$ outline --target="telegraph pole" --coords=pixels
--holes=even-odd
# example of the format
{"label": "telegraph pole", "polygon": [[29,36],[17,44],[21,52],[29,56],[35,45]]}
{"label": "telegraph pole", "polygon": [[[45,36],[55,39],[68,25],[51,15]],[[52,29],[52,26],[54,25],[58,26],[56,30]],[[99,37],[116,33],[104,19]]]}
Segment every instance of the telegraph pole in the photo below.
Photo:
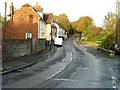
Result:
{"label": "telegraph pole", "polygon": [[117,38],[118,36],[117,40],[119,41],[117,41],[120,45],[120,0],[117,0],[118,4],[117,5],[117,11],[118,9],[117,14],[118,14],[117,21],[117,36],[118,34]]}
{"label": "telegraph pole", "polygon": [[6,15],[7,3],[5,2],[4,6],[5,6],[4,10],[5,8],[4,13],[4,40],[6,37]]}
{"label": "telegraph pole", "polygon": [[116,0],[116,45],[118,42],[118,0]]}

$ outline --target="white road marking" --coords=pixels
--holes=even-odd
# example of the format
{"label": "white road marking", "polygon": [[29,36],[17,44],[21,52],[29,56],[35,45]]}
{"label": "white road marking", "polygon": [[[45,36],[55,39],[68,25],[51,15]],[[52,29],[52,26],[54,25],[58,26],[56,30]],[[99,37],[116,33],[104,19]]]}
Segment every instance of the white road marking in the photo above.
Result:
{"label": "white road marking", "polygon": [[89,69],[86,67],[82,67],[78,68],[78,70],[83,69]]}
{"label": "white road marking", "polygon": [[116,80],[117,80],[115,76],[112,76],[112,80],[113,88],[117,88],[117,84]]}
{"label": "white road marking", "polygon": [[70,82],[72,81],[77,82],[75,81],[80,81],[78,80],[69,79],[59,78],[55,78],[54,80],[66,81],[70,81]]}
{"label": "white road marking", "polygon": [[[63,68],[51,76],[45,79],[47,79],[48,80],[52,78],[58,74],[66,68],[67,67],[63,67]],[[69,63],[71,62],[73,58],[71,57],[73,57],[72,52],[72,51],[68,45],[66,45],[68,48],[70,52],[71,56]],[[68,64],[67,63],[67,65],[68,65]]]}
{"label": "white road marking", "polygon": [[72,61],[73,57],[72,51],[70,49],[71,56],[70,63]]}
{"label": "white road marking", "polygon": [[56,73],[46,79],[48,80],[52,78],[58,74],[65,69],[65,67],[63,68]]}

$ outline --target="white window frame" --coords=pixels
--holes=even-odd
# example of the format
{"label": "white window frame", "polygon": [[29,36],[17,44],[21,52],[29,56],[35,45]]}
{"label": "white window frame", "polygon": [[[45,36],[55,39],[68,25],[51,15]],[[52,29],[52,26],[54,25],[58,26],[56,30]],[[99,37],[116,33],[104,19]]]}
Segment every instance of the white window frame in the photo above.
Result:
{"label": "white window frame", "polygon": [[26,39],[31,39],[32,37],[32,33],[31,32],[27,32],[26,35]]}

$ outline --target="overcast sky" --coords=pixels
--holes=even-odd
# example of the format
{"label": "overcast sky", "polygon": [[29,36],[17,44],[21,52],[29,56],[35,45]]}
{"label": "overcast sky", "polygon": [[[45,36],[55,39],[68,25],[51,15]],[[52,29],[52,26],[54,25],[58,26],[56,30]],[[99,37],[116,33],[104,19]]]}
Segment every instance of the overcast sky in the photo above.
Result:
{"label": "overcast sky", "polygon": [[4,2],[7,2],[7,13],[9,13],[10,2],[13,2],[14,7],[19,8],[23,5],[28,2],[29,3],[32,5],[35,5],[37,1],[38,2],[40,6],[44,9],[43,12],[47,13],[47,12],[49,13],[50,12],[56,15],[58,15],[64,13],[68,16],[69,20],[72,21],[78,20],[81,16],[90,16],[94,21],[97,26],[101,26],[103,22],[104,16],[107,15],[108,12],[115,12],[116,8],[116,0],[1,0],[0,7],[1,16],[2,15],[4,15]]}

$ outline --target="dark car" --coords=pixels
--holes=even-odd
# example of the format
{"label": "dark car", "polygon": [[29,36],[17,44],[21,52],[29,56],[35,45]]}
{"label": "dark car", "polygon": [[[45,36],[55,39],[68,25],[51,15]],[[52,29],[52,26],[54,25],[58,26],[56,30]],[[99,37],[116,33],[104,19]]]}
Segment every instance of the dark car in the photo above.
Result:
{"label": "dark car", "polygon": [[120,44],[114,44],[110,47],[110,51],[111,50],[115,51],[115,54],[120,54]]}

